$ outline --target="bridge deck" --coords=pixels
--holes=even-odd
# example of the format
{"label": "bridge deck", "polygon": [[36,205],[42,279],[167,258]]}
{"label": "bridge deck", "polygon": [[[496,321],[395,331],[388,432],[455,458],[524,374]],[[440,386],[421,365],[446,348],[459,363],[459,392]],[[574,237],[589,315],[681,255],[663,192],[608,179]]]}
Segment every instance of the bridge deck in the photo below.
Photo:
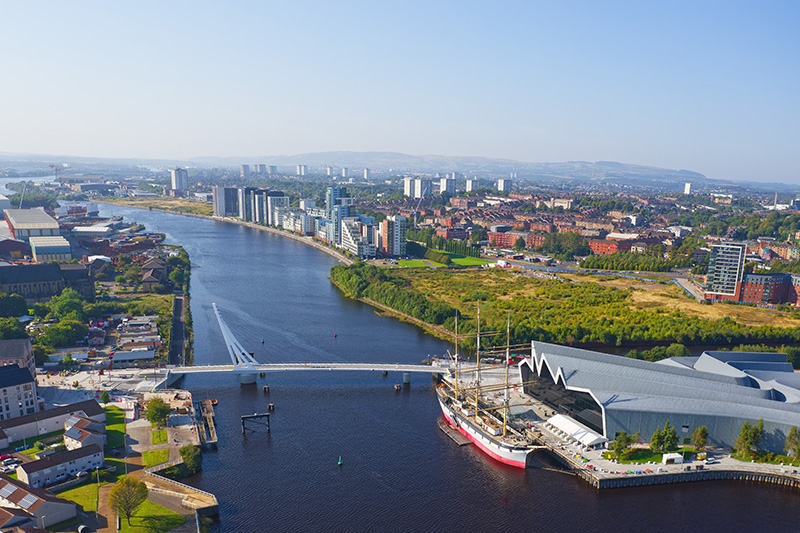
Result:
{"label": "bridge deck", "polygon": [[363,371],[383,371],[428,373],[430,374],[445,373],[449,371],[448,367],[414,364],[380,363],[376,364],[364,363],[336,363],[315,362],[311,363],[281,363],[255,364],[251,367],[242,365],[214,365],[181,367],[171,368],[170,372],[176,374],[202,373],[209,372],[232,372],[241,373],[285,371],[332,370]]}

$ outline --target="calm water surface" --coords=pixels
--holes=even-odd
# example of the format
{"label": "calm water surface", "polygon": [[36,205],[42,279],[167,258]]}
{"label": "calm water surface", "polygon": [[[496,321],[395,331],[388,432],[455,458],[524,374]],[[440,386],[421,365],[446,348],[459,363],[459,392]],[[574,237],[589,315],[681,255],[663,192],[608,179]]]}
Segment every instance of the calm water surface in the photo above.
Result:
{"label": "calm water surface", "polygon": [[[191,376],[183,382],[198,397],[218,398],[219,450],[204,453],[203,472],[190,482],[218,495],[221,519],[213,531],[616,531],[796,531],[800,494],[767,486],[727,482],[715,482],[599,492],[569,474],[537,469],[518,470],[496,463],[470,447],[458,447],[436,427],[440,413],[429,378],[413,375],[411,387],[398,394],[392,388],[401,378],[395,374],[335,372],[271,373],[255,387],[242,387],[234,375]],[[326,279],[336,260],[310,247],[282,237],[226,223],[112,206],[101,206],[101,213],[143,223],[149,230],[166,233],[168,242],[183,244],[191,256],[193,265],[191,286],[196,364],[225,363],[230,361],[210,306],[216,301],[238,339],[262,361],[334,361],[415,362],[447,350],[447,344],[401,322],[376,315],[370,307],[345,299]],[[240,415],[266,411],[268,401],[276,404],[271,433],[241,434]],[[269,397],[260,392],[264,383],[271,385]],[[541,465],[549,464],[548,457],[541,455]]]}

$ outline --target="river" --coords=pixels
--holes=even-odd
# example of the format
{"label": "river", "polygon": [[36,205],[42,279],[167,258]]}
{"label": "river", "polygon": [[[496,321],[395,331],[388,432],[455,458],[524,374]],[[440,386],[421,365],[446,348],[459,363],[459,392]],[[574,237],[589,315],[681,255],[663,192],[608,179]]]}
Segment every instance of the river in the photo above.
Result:
{"label": "river", "polygon": [[[203,453],[203,471],[189,482],[216,494],[220,502],[220,522],[212,527],[213,532],[312,531],[786,531],[795,530],[798,493],[770,486],[730,482],[712,482],[598,492],[575,477],[560,472],[530,468],[523,471],[498,464],[470,446],[458,447],[436,427],[440,413],[429,378],[413,376],[410,388],[396,394],[393,387],[401,376],[362,372],[290,372],[270,375],[256,387],[241,386],[234,375],[188,376],[182,384],[198,397],[216,398],[220,440],[219,450]],[[442,354],[449,346],[414,326],[376,315],[371,307],[344,298],[326,278],[335,259],[311,247],[277,235],[227,223],[102,204],[101,215],[121,215],[167,235],[167,242],[184,245],[192,258],[191,301],[195,332],[195,362],[201,364],[230,362],[210,305],[216,301],[235,335],[261,361],[332,361],[419,362],[430,354]],[[241,434],[240,415],[265,412],[268,401],[275,404],[270,433]],[[260,387],[267,382],[272,390],[266,397]]]}

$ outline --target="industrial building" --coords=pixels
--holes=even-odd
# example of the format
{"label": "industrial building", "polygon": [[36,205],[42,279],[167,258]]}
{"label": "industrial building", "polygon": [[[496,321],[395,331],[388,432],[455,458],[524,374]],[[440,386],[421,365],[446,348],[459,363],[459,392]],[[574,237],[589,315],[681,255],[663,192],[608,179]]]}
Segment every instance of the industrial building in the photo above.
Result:
{"label": "industrial building", "polygon": [[654,432],[668,421],[676,430],[681,443],[685,443],[699,426],[707,426],[710,445],[732,448],[744,422],[755,424],[763,418],[764,433],[759,449],[770,452],[782,452],[792,426],[800,427],[800,375],[795,373],[785,354],[769,353],[707,351],[697,357],[674,357],[654,363],[564,346],[534,341],[532,345],[532,357],[519,364],[525,392],[541,401],[554,412],[570,417],[610,440],[614,440],[620,432],[639,433],[643,441],[647,441]]}
{"label": "industrial building", "polygon": [[69,243],[63,236],[57,236],[30,237],[29,241],[34,260],[38,262],[66,262],[72,260],[71,248]]}
{"label": "industrial building", "polygon": [[59,236],[60,232],[58,222],[41,209],[4,209],[4,217],[10,230],[12,238],[28,243],[31,237],[48,236]]}

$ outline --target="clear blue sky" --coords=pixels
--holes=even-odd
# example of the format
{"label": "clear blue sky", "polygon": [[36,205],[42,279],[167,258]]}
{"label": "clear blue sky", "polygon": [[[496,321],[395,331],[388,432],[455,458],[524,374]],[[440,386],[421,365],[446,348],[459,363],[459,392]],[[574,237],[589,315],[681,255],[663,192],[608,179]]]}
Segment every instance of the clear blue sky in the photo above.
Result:
{"label": "clear blue sky", "polygon": [[800,1],[536,2],[327,1],[233,2],[45,2],[0,0],[0,151],[119,157],[183,158],[208,155],[251,156],[334,150],[377,151],[512,158],[526,161],[609,160],[699,171],[713,178],[800,183]]}

